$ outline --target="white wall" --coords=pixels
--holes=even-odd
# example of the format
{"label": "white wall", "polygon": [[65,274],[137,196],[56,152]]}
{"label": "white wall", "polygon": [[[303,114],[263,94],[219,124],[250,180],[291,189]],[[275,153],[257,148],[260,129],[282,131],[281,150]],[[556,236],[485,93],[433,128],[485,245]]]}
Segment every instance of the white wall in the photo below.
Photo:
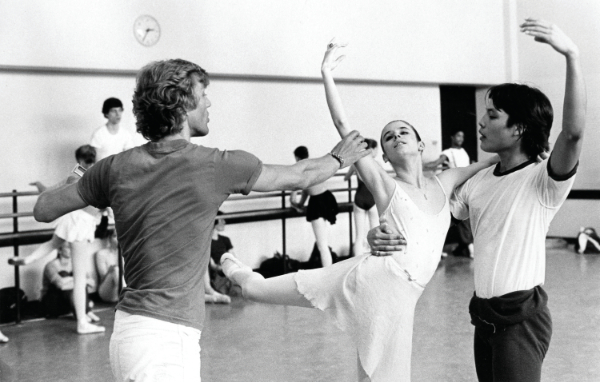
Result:
{"label": "white wall", "polygon": [[[9,52],[0,56],[0,65],[116,69],[137,69],[151,60],[169,57],[179,57],[198,62],[210,72],[240,74],[318,77],[324,46],[334,36],[350,41],[349,58],[340,75],[352,78],[408,81],[413,82],[494,83],[504,79],[504,51],[488,41],[493,41],[502,46],[503,38],[502,0],[430,0],[410,1],[378,0],[369,2],[340,0],[328,1],[225,0],[211,1],[182,0],[177,3],[145,0],[88,2],[65,0],[59,2],[6,0],[0,3],[0,36],[10,36],[0,40],[0,52]],[[147,49],[138,44],[133,37],[133,21],[141,14],[153,15],[159,21],[163,35],[157,45]]]}

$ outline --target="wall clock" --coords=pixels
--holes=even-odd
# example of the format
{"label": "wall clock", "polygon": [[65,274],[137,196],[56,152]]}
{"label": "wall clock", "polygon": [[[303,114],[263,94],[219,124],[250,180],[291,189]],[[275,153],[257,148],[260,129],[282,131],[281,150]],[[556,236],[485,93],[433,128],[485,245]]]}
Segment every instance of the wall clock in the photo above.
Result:
{"label": "wall clock", "polygon": [[142,15],[135,20],[133,29],[134,35],[137,41],[144,46],[152,46],[156,44],[160,38],[161,32],[159,24],[155,18],[151,16],[147,15]]}

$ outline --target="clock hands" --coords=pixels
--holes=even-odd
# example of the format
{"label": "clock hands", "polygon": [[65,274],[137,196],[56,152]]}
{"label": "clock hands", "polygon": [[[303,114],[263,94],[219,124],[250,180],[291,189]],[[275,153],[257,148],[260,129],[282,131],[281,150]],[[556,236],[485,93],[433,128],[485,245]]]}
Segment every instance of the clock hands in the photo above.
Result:
{"label": "clock hands", "polygon": [[154,31],[154,29],[150,28],[146,28],[146,30],[142,39],[144,42],[146,38],[146,36],[147,36],[149,32]]}

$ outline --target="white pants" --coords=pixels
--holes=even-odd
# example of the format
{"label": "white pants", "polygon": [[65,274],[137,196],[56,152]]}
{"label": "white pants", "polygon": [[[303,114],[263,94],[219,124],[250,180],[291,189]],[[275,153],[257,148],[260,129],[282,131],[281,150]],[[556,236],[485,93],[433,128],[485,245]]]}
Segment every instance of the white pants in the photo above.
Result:
{"label": "white pants", "polygon": [[171,382],[175,381],[188,382],[200,382],[200,347],[199,343],[201,332],[197,329],[152,318],[139,315],[133,315],[117,310],[115,318],[114,329],[110,342],[110,362],[115,381],[120,382]]}

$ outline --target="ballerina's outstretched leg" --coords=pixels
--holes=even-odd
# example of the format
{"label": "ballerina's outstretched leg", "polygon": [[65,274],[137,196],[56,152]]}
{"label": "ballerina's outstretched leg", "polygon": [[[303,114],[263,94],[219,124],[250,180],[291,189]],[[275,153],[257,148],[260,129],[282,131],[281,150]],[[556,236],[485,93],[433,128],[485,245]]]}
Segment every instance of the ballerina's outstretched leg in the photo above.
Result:
{"label": "ballerina's outstretched leg", "polygon": [[221,263],[224,274],[234,283],[242,288],[242,294],[244,297],[254,301],[273,304],[298,306],[301,307],[312,307],[312,304],[303,295],[298,292],[295,280],[295,273],[289,273],[284,275],[266,279],[258,273],[253,272],[251,268],[244,264],[232,254],[226,253],[221,258]]}

